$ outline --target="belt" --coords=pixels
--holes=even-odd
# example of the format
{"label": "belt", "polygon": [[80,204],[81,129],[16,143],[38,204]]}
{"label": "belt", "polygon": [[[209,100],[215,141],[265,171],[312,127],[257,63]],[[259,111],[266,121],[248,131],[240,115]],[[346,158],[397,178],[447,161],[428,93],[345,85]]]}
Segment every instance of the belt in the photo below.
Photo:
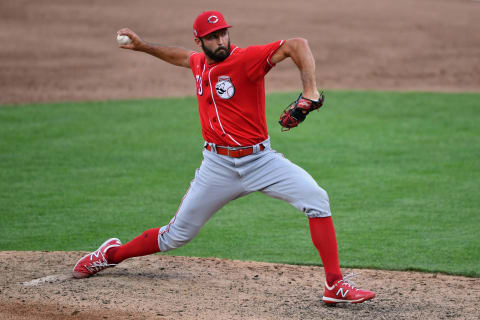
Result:
{"label": "belt", "polygon": [[[246,147],[234,148],[236,147],[231,147],[215,146],[216,152],[218,154],[227,156],[235,158],[239,158],[250,155],[254,153],[254,146]],[[209,151],[215,152],[210,144],[206,144],[205,148]],[[262,144],[259,144],[259,151],[263,151],[266,147]]]}

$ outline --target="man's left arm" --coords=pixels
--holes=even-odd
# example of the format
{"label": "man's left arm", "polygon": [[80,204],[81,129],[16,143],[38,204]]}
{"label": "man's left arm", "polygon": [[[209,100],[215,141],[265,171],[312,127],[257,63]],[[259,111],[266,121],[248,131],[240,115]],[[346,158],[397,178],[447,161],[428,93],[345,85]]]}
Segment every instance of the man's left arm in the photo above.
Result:
{"label": "man's left arm", "polygon": [[307,40],[302,38],[291,38],[293,39],[286,40],[284,44],[274,53],[270,59],[271,62],[275,64],[282,61],[288,57],[292,59],[298,68],[300,72],[303,89],[303,97],[313,100],[318,100],[320,97],[316,84],[315,61]]}

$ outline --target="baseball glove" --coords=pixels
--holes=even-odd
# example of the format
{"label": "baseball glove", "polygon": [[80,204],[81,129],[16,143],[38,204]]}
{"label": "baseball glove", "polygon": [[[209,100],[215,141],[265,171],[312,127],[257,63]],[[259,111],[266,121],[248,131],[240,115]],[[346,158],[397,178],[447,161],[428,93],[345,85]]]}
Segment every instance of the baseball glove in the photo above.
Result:
{"label": "baseball glove", "polygon": [[279,124],[282,126],[281,131],[287,131],[297,126],[304,121],[309,112],[314,110],[318,110],[322,106],[325,99],[323,92],[321,92],[318,100],[313,100],[303,97],[302,94],[284,110],[280,117]]}

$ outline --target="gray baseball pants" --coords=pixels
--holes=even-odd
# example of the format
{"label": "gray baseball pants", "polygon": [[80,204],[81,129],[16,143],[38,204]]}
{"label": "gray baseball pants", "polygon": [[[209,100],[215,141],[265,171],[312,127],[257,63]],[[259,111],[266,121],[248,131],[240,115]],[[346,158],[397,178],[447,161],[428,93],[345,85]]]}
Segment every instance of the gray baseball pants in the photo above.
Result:
{"label": "gray baseball pants", "polygon": [[[310,218],[331,216],[329,201],[327,194],[306,171],[291,162],[282,155],[271,148],[269,139],[261,143],[265,146],[265,150],[240,158],[236,158],[220,155],[214,152],[204,149],[203,154],[204,158],[199,169],[196,170],[195,176],[179,207],[177,212],[168,225],[161,227],[158,238],[159,248],[163,252],[178,248],[192,240],[211,216],[229,202],[240,197],[259,191],[274,198],[285,200],[304,213]],[[260,150],[257,145],[255,150]]]}

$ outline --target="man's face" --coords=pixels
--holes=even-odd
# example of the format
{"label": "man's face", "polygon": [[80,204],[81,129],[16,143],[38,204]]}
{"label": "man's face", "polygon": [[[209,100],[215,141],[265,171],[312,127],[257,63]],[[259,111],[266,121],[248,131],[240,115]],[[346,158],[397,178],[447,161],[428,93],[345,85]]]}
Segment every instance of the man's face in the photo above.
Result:
{"label": "man's face", "polygon": [[209,34],[199,39],[201,43],[201,46],[204,52],[208,57],[217,62],[220,62],[224,60],[229,56],[230,52],[230,41],[228,31],[227,29],[220,29]]}

